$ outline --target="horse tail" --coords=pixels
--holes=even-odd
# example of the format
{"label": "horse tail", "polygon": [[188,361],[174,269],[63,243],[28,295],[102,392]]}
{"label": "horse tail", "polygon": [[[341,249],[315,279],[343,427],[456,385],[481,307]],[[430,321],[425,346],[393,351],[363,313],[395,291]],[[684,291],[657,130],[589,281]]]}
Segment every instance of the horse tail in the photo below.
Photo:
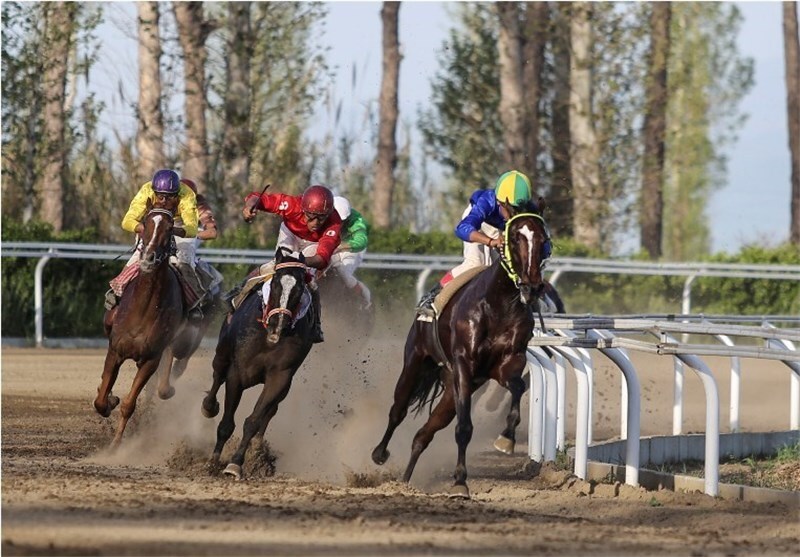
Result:
{"label": "horse tail", "polygon": [[429,415],[432,411],[434,402],[444,392],[444,387],[440,375],[440,367],[431,365],[433,366],[423,366],[419,379],[415,387],[409,402],[409,409],[413,412],[415,416],[419,415],[425,406],[428,406]]}
{"label": "horse tail", "polygon": [[545,292],[550,298],[554,303],[556,307],[556,313],[564,314],[566,311],[564,303],[555,287],[547,281],[545,281]]}

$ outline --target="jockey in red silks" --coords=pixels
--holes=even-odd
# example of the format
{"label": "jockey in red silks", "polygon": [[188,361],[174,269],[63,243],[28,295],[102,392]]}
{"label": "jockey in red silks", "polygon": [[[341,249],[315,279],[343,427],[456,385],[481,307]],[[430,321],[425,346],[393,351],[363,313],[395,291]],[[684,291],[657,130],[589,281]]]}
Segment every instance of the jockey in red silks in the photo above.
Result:
{"label": "jockey in red silks", "polygon": [[[252,222],[258,210],[279,215],[282,219],[277,247],[287,247],[293,251],[302,252],[306,257],[306,266],[319,271],[326,269],[330,263],[332,255],[341,242],[341,232],[342,220],[334,208],[333,194],[326,186],[314,185],[306,189],[302,196],[297,196],[252,192],[245,197],[242,213],[246,222]],[[324,340],[322,332],[320,315],[321,311],[318,289],[312,273],[310,284],[314,314],[313,342],[320,342]]]}

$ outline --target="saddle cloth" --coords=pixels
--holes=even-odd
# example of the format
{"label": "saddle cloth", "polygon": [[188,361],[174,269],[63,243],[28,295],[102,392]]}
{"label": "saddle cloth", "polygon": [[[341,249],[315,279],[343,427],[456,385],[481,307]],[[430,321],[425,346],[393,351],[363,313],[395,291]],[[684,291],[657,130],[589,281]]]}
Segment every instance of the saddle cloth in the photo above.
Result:
{"label": "saddle cloth", "polygon": [[[484,265],[468,269],[456,277],[446,284],[435,298],[432,305],[435,315],[438,317],[454,295],[465,285],[471,281],[479,273],[488,268],[488,266]],[[420,314],[416,317],[418,321],[432,321],[433,318]]]}

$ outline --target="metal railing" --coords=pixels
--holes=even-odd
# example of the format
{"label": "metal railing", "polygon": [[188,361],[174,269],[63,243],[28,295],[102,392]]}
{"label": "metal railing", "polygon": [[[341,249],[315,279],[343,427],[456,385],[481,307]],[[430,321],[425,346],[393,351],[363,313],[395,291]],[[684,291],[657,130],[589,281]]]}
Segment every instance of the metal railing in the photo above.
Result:
{"label": "metal railing", "polygon": [[[554,285],[564,273],[594,273],[636,275],[656,275],[685,276],[681,312],[687,315],[691,310],[691,286],[697,277],[720,277],[800,281],[800,265],[779,265],[708,263],[659,263],[566,257],[554,257],[548,262],[549,279]],[[35,305],[36,345],[43,346],[43,315],[42,278],[44,267],[50,259],[119,260],[124,261],[132,249],[130,245],[116,244],[89,244],[46,242],[0,242],[0,257],[38,258],[34,279]],[[361,268],[419,272],[416,283],[417,299],[424,293],[425,282],[433,271],[447,271],[462,262],[462,256],[370,253],[366,252]],[[256,265],[274,258],[274,250],[227,249],[201,247],[197,252],[200,257],[212,264],[243,264]]]}

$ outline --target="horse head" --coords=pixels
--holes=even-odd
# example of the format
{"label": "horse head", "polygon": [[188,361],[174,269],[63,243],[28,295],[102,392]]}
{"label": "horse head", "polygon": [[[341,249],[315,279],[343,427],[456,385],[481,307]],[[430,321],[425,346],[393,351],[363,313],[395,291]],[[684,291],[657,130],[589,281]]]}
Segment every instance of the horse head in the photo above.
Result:
{"label": "horse head", "polygon": [[153,206],[148,199],[147,212],[142,222],[144,229],[141,234],[141,254],[139,266],[141,273],[151,272],[170,257],[172,244],[172,234],[174,222],[174,212],[165,207]]}
{"label": "horse head", "polygon": [[302,297],[305,290],[305,280],[307,269],[304,255],[290,250],[281,246],[276,253],[275,274],[272,278],[264,325],[267,330],[267,343],[276,344],[279,340],[283,331],[292,326],[300,308]]}
{"label": "horse head", "polygon": [[544,207],[544,200],[540,198],[537,210],[532,207],[519,209],[507,204],[503,204],[510,215],[505,228],[504,251],[501,261],[506,272],[519,290],[522,303],[527,305],[538,297],[545,285],[543,273],[545,259],[544,254],[544,248],[549,239],[547,227],[541,213]]}

